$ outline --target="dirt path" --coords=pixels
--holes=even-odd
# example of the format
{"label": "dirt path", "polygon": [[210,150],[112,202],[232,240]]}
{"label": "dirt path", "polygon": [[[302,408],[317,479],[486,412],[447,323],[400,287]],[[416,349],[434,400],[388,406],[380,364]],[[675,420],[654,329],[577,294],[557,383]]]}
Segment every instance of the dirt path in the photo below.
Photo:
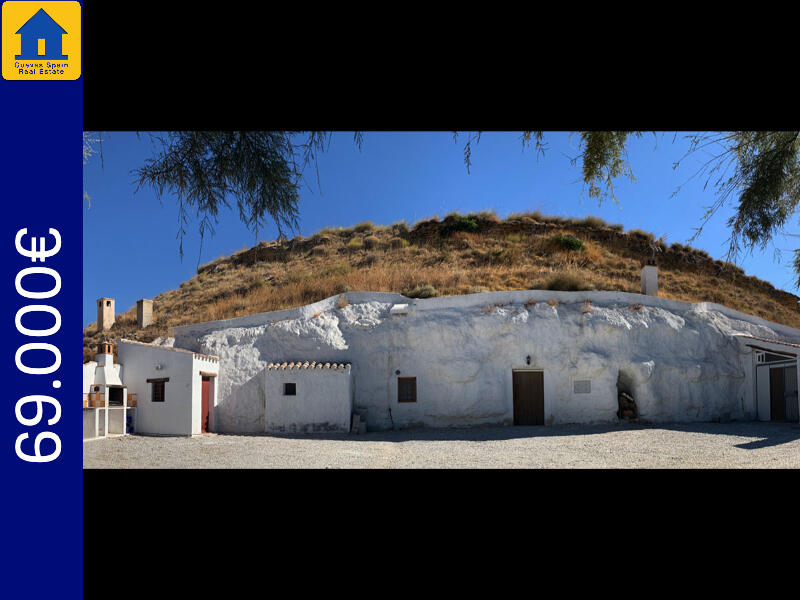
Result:
{"label": "dirt path", "polygon": [[495,427],[464,429],[438,429],[373,432],[359,436],[337,435],[204,435],[191,438],[130,436],[84,442],[84,468],[800,468],[800,424],[751,422],[735,423],[676,424],[652,426],[626,425],[568,425],[544,427]]}

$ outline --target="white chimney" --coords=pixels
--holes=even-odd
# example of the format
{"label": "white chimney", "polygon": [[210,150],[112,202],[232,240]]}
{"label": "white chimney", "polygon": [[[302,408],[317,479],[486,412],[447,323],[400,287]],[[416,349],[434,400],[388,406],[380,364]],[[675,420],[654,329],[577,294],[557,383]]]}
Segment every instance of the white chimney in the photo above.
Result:
{"label": "white chimney", "polygon": [[123,385],[117,371],[114,367],[113,354],[113,348],[110,343],[104,342],[99,345],[98,350],[98,354],[94,357],[97,364],[95,372],[94,384],[99,385]]}
{"label": "white chimney", "polygon": [[658,296],[658,268],[654,265],[643,265],[641,272],[641,277],[642,295]]}

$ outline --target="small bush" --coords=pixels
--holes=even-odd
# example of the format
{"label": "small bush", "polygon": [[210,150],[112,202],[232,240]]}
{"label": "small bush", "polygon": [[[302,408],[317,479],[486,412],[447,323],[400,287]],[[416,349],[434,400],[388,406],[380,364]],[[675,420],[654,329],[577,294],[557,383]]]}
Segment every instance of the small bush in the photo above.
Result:
{"label": "small bush", "polygon": [[485,210],[477,213],[469,213],[466,218],[472,218],[476,220],[486,221],[493,223],[499,223],[503,221],[499,218],[494,210]]}
{"label": "small bush", "polygon": [[438,295],[438,291],[431,285],[427,284],[419,284],[413,289],[409,292],[405,294],[407,297],[414,298],[427,298],[434,297]]}
{"label": "small bush", "polygon": [[359,238],[353,238],[346,244],[347,248],[355,250],[362,248],[363,244],[362,240]]}
{"label": "small bush", "polygon": [[354,225],[353,230],[357,233],[362,233],[372,231],[374,228],[374,224],[370,220]]}
{"label": "small bush", "polygon": [[578,222],[578,224],[588,227],[597,228],[604,228],[608,225],[603,219],[596,217],[592,216],[588,216]]}
{"label": "small bush", "polygon": [[447,236],[457,231],[461,231],[474,232],[478,231],[479,227],[478,223],[475,217],[458,215],[457,214],[448,216],[440,230],[441,235]]}
{"label": "small bush", "polygon": [[514,243],[518,243],[520,242],[522,238],[520,234],[509,234],[506,239],[510,242]]}
{"label": "small bush", "polygon": [[388,241],[390,248],[404,248],[409,246],[410,244],[408,240],[398,237],[393,237]]}
{"label": "small bush", "polygon": [[366,249],[372,249],[377,247],[381,245],[381,241],[376,235],[371,235],[364,238],[363,243]]}
{"label": "small bush", "polygon": [[580,251],[585,249],[585,244],[579,239],[570,235],[559,234],[551,238],[554,243],[563,248],[572,251]]}
{"label": "small bush", "polygon": [[549,279],[546,285],[546,289],[556,291],[586,291],[594,289],[592,285],[589,284],[577,275],[569,273],[562,273],[554,276]]}
{"label": "small bush", "polygon": [[338,299],[337,302],[337,307],[341,309],[349,305],[349,303],[345,295],[341,294]]}
{"label": "small bush", "polygon": [[324,234],[317,234],[312,238],[315,243],[319,245],[332,244],[334,240],[331,236]]}
{"label": "small bush", "polygon": [[409,227],[405,221],[400,221],[392,224],[391,228],[397,235],[402,236],[408,235],[409,231]]}
{"label": "small bush", "polygon": [[375,264],[379,263],[380,259],[377,254],[372,253],[365,256],[362,260],[358,262],[357,267],[361,268],[374,266]]}
{"label": "small bush", "polygon": [[654,236],[652,233],[646,232],[640,229],[634,229],[628,231],[628,235],[632,237],[638,238],[642,238],[648,241],[654,241]]}

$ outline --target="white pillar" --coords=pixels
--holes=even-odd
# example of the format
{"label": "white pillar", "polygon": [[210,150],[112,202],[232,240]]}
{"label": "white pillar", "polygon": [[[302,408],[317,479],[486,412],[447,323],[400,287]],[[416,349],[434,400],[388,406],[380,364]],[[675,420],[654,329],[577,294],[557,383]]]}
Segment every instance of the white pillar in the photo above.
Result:
{"label": "white pillar", "polygon": [[641,275],[642,295],[658,296],[658,270],[657,266],[651,265],[646,265],[642,267]]}

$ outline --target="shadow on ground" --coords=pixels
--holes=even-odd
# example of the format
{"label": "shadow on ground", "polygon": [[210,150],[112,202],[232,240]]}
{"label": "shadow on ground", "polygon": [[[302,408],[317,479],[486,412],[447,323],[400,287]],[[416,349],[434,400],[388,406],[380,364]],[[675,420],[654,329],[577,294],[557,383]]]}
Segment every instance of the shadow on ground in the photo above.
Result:
{"label": "shadow on ground", "polygon": [[313,433],[271,433],[229,434],[238,436],[275,437],[298,439],[310,439],[400,443],[410,441],[497,441],[521,438],[596,435],[630,431],[667,430],[706,435],[722,435],[759,439],[734,445],[738,448],[752,450],[789,443],[800,439],[800,423],[748,422],[729,422],[725,423],[665,423],[653,424],[631,423],[585,425],[519,426],[480,426],[465,428],[427,428],[372,431],[360,435],[321,432]]}

